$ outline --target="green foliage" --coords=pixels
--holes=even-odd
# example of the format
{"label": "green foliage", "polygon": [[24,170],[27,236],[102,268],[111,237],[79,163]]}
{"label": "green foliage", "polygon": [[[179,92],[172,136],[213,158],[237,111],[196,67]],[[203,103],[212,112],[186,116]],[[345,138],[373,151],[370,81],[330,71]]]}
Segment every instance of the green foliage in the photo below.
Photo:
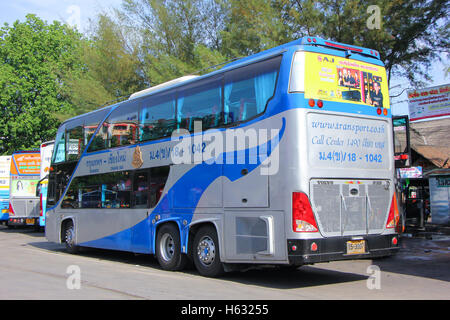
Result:
{"label": "green foliage", "polygon": [[11,26],[5,24],[0,33],[0,154],[9,154],[18,149],[37,148],[42,141],[53,139],[59,122],[54,114],[70,107],[67,88],[63,80],[66,71],[74,70],[79,67],[75,54],[81,34],[57,22],[49,25],[34,15],[27,15],[26,21],[22,23],[17,21]]}
{"label": "green foliage", "polygon": [[121,26],[106,15],[99,15],[93,23],[93,27],[90,33],[90,39],[84,39],[81,45],[80,63],[84,67],[68,74],[65,80],[71,91],[71,99],[72,105],[77,106],[70,112],[65,114],[66,118],[93,110],[106,103],[128,95],[144,88],[145,80],[140,69],[140,63],[137,46],[126,39],[125,31]]}
{"label": "green foliage", "polygon": [[226,23],[226,27],[221,33],[223,42],[222,51],[229,57],[245,56],[265,50],[274,47],[287,41],[286,35],[289,31],[283,23],[279,10],[275,7],[276,1],[256,0],[241,1],[237,0],[229,0],[229,14]]}
{"label": "green foliage", "polygon": [[123,11],[118,14],[126,23],[138,33],[137,38],[141,39],[140,52],[142,59],[143,71],[149,84],[156,85],[169,80],[201,70],[209,66],[226,61],[225,56],[218,50],[220,46],[219,33],[224,14],[220,3],[212,0],[187,0],[183,1],[169,0],[123,0]]}

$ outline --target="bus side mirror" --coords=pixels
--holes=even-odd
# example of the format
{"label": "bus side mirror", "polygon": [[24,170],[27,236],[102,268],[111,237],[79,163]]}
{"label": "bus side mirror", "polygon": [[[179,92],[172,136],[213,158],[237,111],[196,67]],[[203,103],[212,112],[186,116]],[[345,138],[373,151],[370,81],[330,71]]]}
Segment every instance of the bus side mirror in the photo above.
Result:
{"label": "bus side mirror", "polygon": [[36,191],[36,197],[39,197],[41,192],[41,184],[39,184],[41,183],[37,184]]}

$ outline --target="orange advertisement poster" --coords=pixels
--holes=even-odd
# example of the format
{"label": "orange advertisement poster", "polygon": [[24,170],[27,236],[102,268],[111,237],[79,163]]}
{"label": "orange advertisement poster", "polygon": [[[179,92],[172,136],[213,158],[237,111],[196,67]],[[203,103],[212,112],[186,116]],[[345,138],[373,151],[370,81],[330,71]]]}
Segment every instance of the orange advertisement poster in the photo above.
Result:
{"label": "orange advertisement poster", "polygon": [[40,153],[16,153],[18,154],[13,154],[11,164],[11,174],[16,175],[40,175],[40,165],[41,161],[40,157]]}

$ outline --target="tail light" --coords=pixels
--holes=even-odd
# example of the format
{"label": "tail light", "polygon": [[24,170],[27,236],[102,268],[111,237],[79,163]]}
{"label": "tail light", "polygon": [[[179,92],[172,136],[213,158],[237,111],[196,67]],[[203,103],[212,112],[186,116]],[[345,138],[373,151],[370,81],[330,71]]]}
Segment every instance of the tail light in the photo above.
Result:
{"label": "tail light", "polygon": [[386,228],[395,228],[397,225],[399,221],[399,213],[397,203],[396,196],[395,192],[394,192],[390,208],[389,213],[388,219],[387,221]]}
{"label": "tail light", "polygon": [[43,216],[43,212],[42,197],[42,192],[40,195],[40,214],[41,218]]}
{"label": "tail light", "polygon": [[293,232],[318,232],[317,224],[308,198],[306,194],[299,192],[294,192],[292,195],[292,214]]}
{"label": "tail light", "polygon": [[9,214],[11,215],[15,215],[13,208],[10,202],[9,205]]}

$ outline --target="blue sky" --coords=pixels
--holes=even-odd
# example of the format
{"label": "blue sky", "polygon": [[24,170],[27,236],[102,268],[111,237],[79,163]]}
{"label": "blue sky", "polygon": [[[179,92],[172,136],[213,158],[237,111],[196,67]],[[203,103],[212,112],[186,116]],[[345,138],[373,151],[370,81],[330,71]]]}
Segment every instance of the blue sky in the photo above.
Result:
{"label": "blue sky", "polygon": [[[24,21],[25,17],[29,13],[33,13],[42,19],[50,23],[54,20],[58,20],[72,25],[76,25],[81,32],[87,30],[88,26],[88,19],[95,17],[97,13],[116,7],[120,7],[122,0],[1,0],[0,9],[0,24],[6,23],[11,24],[17,20]],[[79,22],[80,26],[75,22]]]}
{"label": "blue sky", "polygon": [[[17,20],[24,21],[26,14],[33,13],[50,23],[54,20],[59,20],[67,23],[71,25],[77,25],[78,29],[82,32],[86,31],[89,26],[89,18],[94,18],[99,12],[111,10],[113,8],[119,8],[121,4],[122,0],[0,0],[0,25],[6,22],[10,24]],[[429,83],[428,87],[441,85],[450,83],[450,75],[445,78],[444,67],[441,63],[435,63],[432,68],[433,81]],[[406,90],[401,96],[393,99],[392,110],[394,114],[408,114],[408,106],[407,102],[398,102],[407,100]],[[409,87],[406,79],[396,79],[392,78],[391,87],[399,84],[402,86],[394,88],[390,93],[391,96],[399,93],[404,89]]]}

